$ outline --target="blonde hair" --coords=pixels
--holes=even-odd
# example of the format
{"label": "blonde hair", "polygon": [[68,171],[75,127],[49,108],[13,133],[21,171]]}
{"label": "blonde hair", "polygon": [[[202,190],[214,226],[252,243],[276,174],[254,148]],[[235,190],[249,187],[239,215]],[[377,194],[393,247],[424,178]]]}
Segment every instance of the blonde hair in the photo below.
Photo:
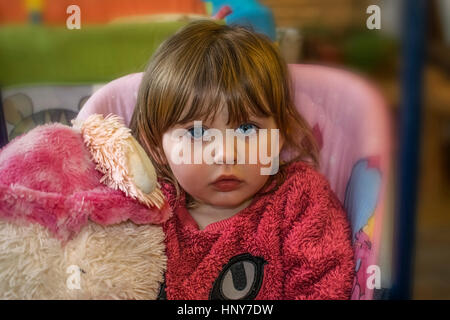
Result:
{"label": "blonde hair", "polygon": [[[179,196],[180,187],[167,162],[162,145],[163,134],[175,125],[202,119],[214,119],[216,113],[224,104],[228,110],[228,124],[239,125],[247,121],[250,115],[265,117],[273,117],[284,140],[284,147],[298,155],[286,163],[281,162],[278,173],[269,179],[266,186],[276,179],[278,187],[285,179],[285,167],[293,161],[302,160],[310,162],[312,166],[318,167],[318,149],[310,127],[297,111],[293,101],[291,83],[286,64],[282,58],[276,46],[267,37],[240,26],[221,25],[214,22],[205,20],[190,23],[160,45],[152,57],[144,73],[130,127],[134,136],[144,148],[152,160],[158,176],[174,184]],[[186,193],[186,204],[187,208],[195,206],[193,199]]]}

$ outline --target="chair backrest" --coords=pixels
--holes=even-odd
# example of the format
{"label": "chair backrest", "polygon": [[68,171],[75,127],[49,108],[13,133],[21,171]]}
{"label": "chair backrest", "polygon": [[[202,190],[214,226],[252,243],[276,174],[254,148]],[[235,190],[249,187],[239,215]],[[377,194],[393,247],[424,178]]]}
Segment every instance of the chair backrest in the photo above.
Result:
{"label": "chair backrest", "polygon": [[[377,90],[370,83],[354,73],[334,68],[314,65],[289,65],[293,83],[293,89],[295,93],[295,102],[298,110],[311,126],[320,146],[320,170],[328,179],[332,188],[346,209],[352,228],[352,239],[355,251],[356,271],[352,299],[372,299],[375,291],[373,285],[379,285],[381,276],[389,278],[390,272],[391,249],[389,224],[392,219],[392,205],[387,197],[387,189],[391,174],[391,123],[386,103]],[[383,244],[384,256],[386,261],[380,261],[381,253],[379,248]],[[376,296],[385,295],[384,291],[379,290]],[[389,282],[384,285],[389,288]],[[383,270],[381,275],[381,265]]]}
{"label": "chair backrest", "polygon": [[[379,265],[381,234],[385,213],[388,209],[386,205],[386,190],[390,167],[390,124],[387,110],[384,101],[374,88],[362,78],[350,72],[333,68],[314,65],[288,65],[292,79],[296,105],[298,110],[311,126],[320,146],[320,170],[328,179],[332,188],[345,207],[352,227],[352,239],[355,251],[356,271],[352,299],[372,299],[374,290],[373,286],[367,284],[367,280],[376,286],[380,272]],[[115,80],[98,90],[84,105],[77,118],[82,120],[94,113],[106,114],[113,113],[122,116],[129,125],[136,101],[138,89],[142,78],[142,73],[135,73]],[[287,152],[282,152],[281,159],[287,159],[292,156]]]}
{"label": "chair backrest", "polygon": [[120,116],[124,119],[125,124],[129,125],[137,99],[138,90],[142,77],[143,73],[134,73],[114,80],[97,90],[86,102],[78,114],[77,119],[85,120],[92,114],[96,113],[106,115],[110,113],[116,114]]}

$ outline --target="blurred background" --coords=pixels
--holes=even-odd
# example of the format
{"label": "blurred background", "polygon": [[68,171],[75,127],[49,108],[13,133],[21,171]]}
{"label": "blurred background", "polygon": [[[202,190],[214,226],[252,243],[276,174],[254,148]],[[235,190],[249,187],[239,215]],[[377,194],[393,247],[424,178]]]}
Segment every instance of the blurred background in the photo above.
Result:
{"label": "blurred background", "polygon": [[[126,74],[142,71],[152,53],[162,41],[188,22],[197,19],[215,19],[223,23],[250,23],[256,31],[264,33],[276,42],[288,63],[309,63],[344,67],[367,78],[375,85],[385,98],[396,130],[398,126],[402,95],[402,23],[405,2],[398,0],[243,0],[236,1],[166,0],[162,1],[142,0],[0,0],[0,88],[3,113],[0,122],[4,143],[40,124],[53,121],[69,124],[91,94],[103,84]],[[422,111],[420,115],[419,150],[416,220],[414,233],[412,299],[450,299],[450,163],[450,0],[428,0],[425,14],[426,20],[422,96]],[[370,14],[365,11],[375,3],[381,10],[381,29],[369,30],[366,23]],[[67,8],[74,4],[80,7],[80,29],[68,29],[76,20],[67,21],[76,11],[67,12]]]}

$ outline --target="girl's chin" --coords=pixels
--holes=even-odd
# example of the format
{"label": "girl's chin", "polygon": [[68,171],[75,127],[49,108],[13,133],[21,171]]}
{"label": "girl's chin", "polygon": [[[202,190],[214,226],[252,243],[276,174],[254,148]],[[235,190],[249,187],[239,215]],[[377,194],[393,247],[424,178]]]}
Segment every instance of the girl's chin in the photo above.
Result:
{"label": "girl's chin", "polygon": [[226,195],[223,193],[216,196],[209,197],[207,203],[212,206],[216,207],[229,208],[235,208],[244,204],[244,202],[248,201],[245,196],[244,198],[241,190],[241,192],[238,191],[233,194],[231,194],[227,193]]}

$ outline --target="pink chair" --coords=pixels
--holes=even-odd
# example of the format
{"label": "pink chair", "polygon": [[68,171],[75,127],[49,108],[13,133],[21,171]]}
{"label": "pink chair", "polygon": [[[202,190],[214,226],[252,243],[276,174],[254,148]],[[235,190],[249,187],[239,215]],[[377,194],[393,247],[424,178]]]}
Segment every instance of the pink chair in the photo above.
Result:
{"label": "pink chair", "polygon": [[[376,290],[382,277],[390,275],[390,247],[389,240],[384,249],[388,262],[381,261],[381,245],[384,226],[390,218],[391,207],[386,197],[391,165],[390,124],[387,109],[383,100],[374,88],[367,82],[353,73],[338,69],[314,65],[288,65],[292,77],[296,105],[299,111],[312,127],[321,148],[320,170],[328,179],[332,188],[345,207],[352,227],[352,239],[355,251],[356,271],[352,299],[373,299],[384,295],[385,290]],[[84,119],[94,113],[106,114],[114,113],[123,117],[126,124],[130,123],[142,74],[136,73],[114,80],[94,93],[78,114],[78,119]],[[291,156],[283,151],[280,158],[287,159]],[[383,289],[387,289],[390,285],[385,283]]]}

